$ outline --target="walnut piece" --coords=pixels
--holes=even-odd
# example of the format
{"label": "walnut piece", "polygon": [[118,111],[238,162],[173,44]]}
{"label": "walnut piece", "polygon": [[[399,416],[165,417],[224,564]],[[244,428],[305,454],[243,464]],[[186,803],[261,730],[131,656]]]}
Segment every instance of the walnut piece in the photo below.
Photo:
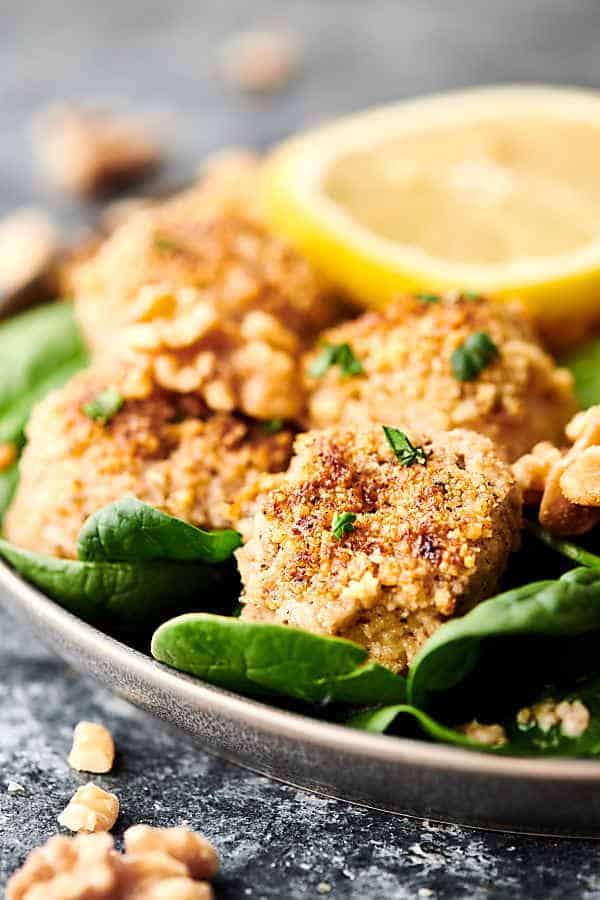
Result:
{"label": "walnut piece", "polygon": [[531,505],[539,503],[539,521],[544,528],[557,535],[573,536],[585,533],[600,521],[600,405],[577,414],[565,428],[567,438],[574,442],[570,448],[561,450],[546,442],[538,443],[530,453],[522,457],[513,464],[513,471],[523,493],[525,503]]}
{"label": "walnut piece", "polygon": [[126,851],[123,856],[113,850],[113,839],[107,834],[93,834],[51,838],[44,846],[33,851],[21,869],[12,876],[7,887],[7,900],[213,900],[212,887],[205,881],[196,879],[213,877],[218,867],[217,854],[205,838],[183,827],[162,829],[141,825],[129,829],[125,836]]}
{"label": "walnut piece", "polygon": [[165,829],[151,827],[143,824],[139,824],[128,829],[124,836],[125,847],[128,854],[140,854],[159,851],[167,854],[183,863],[192,877],[212,880],[218,871],[218,857],[215,849],[202,835],[198,834],[183,826]]}
{"label": "walnut piece", "polygon": [[519,710],[516,717],[518,725],[525,727],[534,722],[542,732],[547,733],[552,728],[560,725],[560,730],[563,736],[571,738],[578,738],[588,729],[591,719],[590,712],[586,706],[579,700],[557,702],[549,698],[535,704],[531,707],[525,707]]}
{"label": "walnut piece", "polygon": [[115,900],[118,896],[119,878],[116,856],[113,852],[113,839],[107,834],[79,835],[75,837],[54,836],[43,846],[34,850],[29,856],[22,868],[9,879],[6,890],[6,900]]}
{"label": "walnut piece", "polygon": [[119,801],[116,795],[103,790],[91,782],[79,788],[65,809],[58,818],[59,823],[70,830],[76,832],[103,832],[108,831],[114,826],[119,814]]}
{"label": "walnut piece", "polygon": [[40,138],[39,154],[44,172],[57,188],[77,198],[92,198],[123,187],[135,181],[160,162],[161,152],[155,137],[135,119],[115,115],[109,112],[74,106],[65,106],[51,110]]}
{"label": "walnut piece", "polygon": [[230,37],[221,47],[219,56],[221,72],[225,80],[247,92],[267,92],[274,91],[282,87],[292,78],[299,66],[301,53],[299,43],[289,32],[277,31],[248,31]]}
{"label": "walnut piece", "polygon": [[76,770],[99,774],[110,772],[113,765],[115,754],[115,748],[112,736],[109,730],[101,724],[81,720],[77,725],[74,731],[72,748],[68,758],[69,765]]}
{"label": "walnut piece", "polygon": [[549,442],[545,441],[535,445],[531,452],[519,458],[513,465],[513,472],[522,492],[525,505],[537,505],[541,500],[551,468],[558,461],[563,457],[561,451]]}
{"label": "walnut piece", "polygon": [[50,275],[51,266],[55,262],[59,247],[57,231],[55,226],[43,210],[32,208],[23,208],[17,210],[0,222],[0,297],[8,300],[40,278]]}

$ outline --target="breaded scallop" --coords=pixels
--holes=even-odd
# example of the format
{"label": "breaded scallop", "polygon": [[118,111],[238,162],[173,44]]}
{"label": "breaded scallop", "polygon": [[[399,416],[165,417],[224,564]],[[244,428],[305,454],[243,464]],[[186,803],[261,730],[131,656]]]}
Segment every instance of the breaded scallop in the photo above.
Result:
{"label": "breaded scallop", "polygon": [[[134,364],[149,373],[154,383],[169,390],[200,393],[209,408],[220,411],[236,410],[258,418],[299,418],[304,402],[298,359],[320,330],[337,319],[340,305],[308,262],[284,240],[272,234],[260,220],[244,188],[251,176],[244,168],[236,194],[232,172],[220,190],[208,188],[218,175],[208,175],[208,187],[193,189],[167,203],[133,214],[102,244],[96,254],[72,270],[70,282],[76,299],[76,308],[85,336],[97,357],[118,350],[134,354]],[[241,388],[250,380],[255,387]]]}
{"label": "breaded scallop", "polygon": [[[422,448],[411,465],[402,465],[393,452],[380,426],[340,427],[301,434],[296,440],[295,453],[287,473],[263,478],[255,490],[258,494],[255,516],[246,525],[247,542],[236,554],[243,583],[243,618],[295,626],[318,634],[344,636],[366,647],[372,659],[403,673],[420,646],[443,622],[492,594],[511,552],[519,543],[522,500],[509,466],[498,457],[489,438],[462,429],[428,436],[410,431],[413,446]],[[338,520],[345,512],[354,515],[344,531]]]}
{"label": "breaded scallop", "polygon": [[[559,367],[537,342],[528,323],[517,308],[469,295],[404,298],[382,311],[369,313],[324,332],[322,342],[335,345],[349,344],[362,369],[362,374],[349,374],[334,364],[318,379],[310,375],[319,349],[308,355],[305,368],[309,400],[309,427],[325,427],[336,423],[361,425],[369,421],[430,430],[469,428],[491,437],[504,457],[512,462],[541,440],[557,441],[576,407],[571,374]],[[497,349],[468,380],[462,380],[453,372],[452,356],[467,340],[483,331]]]}
{"label": "breaded scallop", "polygon": [[20,485],[3,525],[7,539],[30,550],[63,557],[76,557],[76,536],[85,518],[108,502],[132,495],[173,515],[206,528],[229,526],[226,502],[260,473],[284,470],[291,454],[292,434],[287,429],[268,435],[262,426],[238,415],[210,413],[198,398],[159,391],[142,400],[127,399],[107,421],[91,418],[83,409],[109,387],[121,392],[124,379],[121,372],[92,369],[79,374],[62,389],[51,394],[34,410],[27,429],[28,442],[20,464]]}

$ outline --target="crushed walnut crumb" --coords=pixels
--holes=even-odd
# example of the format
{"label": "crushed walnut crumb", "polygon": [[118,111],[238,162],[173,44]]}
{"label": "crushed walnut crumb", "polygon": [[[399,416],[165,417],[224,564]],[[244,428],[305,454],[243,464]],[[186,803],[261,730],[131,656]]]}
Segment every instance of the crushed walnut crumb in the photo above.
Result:
{"label": "crushed walnut crumb", "polygon": [[211,879],[217,871],[218,863],[216,852],[204,837],[183,827],[162,829],[139,825],[125,832],[125,854],[115,852],[112,836],[105,834],[89,834],[72,837],[56,836],[30,854],[22,868],[15,873],[8,882],[6,896],[7,900],[115,900],[213,900],[212,888],[206,879]]}
{"label": "crushed walnut crumb", "polygon": [[500,724],[485,724],[473,719],[471,722],[460,725],[456,727],[456,731],[463,734],[470,740],[484,745],[498,747],[507,743],[507,738],[505,730]]}
{"label": "crushed walnut crumb", "polygon": [[525,728],[534,724],[544,733],[550,732],[551,728],[560,726],[561,735],[571,738],[578,738],[588,729],[591,719],[590,713],[587,707],[579,700],[557,702],[549,698],[530,707],[524,707],[517,712],[516,720],[519,727]]}
{"label": "crushed walnut crumb", "polygon": [[101,832],[110,831],[114,825],[119,815],[119,801],[117,796],[100,788],[90,781],[89,783],[78,789],[58,819],[59,823],[64,827],[75,832]]}
{"label": "crushed walnut crumb", "polygon": [[68,757],[69,765],[76,770],[98,774],[108,773],[113,765],[115,754],[115,748],[113,739],[109,730],[101,724],[81,720],[77,725],[74,731],[72,748]]}

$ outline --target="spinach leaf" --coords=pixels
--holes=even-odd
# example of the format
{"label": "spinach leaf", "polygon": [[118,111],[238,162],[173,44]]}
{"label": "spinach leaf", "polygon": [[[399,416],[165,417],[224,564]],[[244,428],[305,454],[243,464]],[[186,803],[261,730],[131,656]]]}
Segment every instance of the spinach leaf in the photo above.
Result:
{"label": "spinach leaf", "polygon": [[206,606],[208,597],[211,608],[216,608],[215,598],[220,598],[222,590],[222,576],[220,570],[203,564],[176,562],[94,562],[54,558],[32,553],[0,539],[0,553],[23,577],[71,612],[89,622],[131,627],[154,625],[167,615],[172,615],[200,601]]}
{"label": "spinach leaf", "polygon": [[462,617],[451,620],[439,628],[425,644],[413,662],[408,678],[408,702],[426,709],[433,699],[462,682],[474,668],[482,651],[483,640],[505,636],[523,636],[570,637],[600,629],[600,570],[593,568],[578,568],[567,573],[557,580],[537,582],[514,589],[482,603]]}
{"label": "spinach leaf", "polygon": [[[578,681],[568,688],[547,687],[526,706],[515,710],[502,722],[507,738],[507,743],[495,747],[475,742],[459,732],[437,721],[421,710],[406,704],[393,705],[364,710],[345,721],[347,726],[375,733],[384,733],[395,726],[404,717],[410,717],[430,737],[438,741],[477,750],[505,755],[568,757],[600,757],[600,674],[594,674]],[[550,709],[556,708],[562,701],[579,701],[589,714],[589,724],[579,734],[571,735],[558,716],[553,723],[551,715],[545,723],[541,714],[536,712],[542,704],[550,704]]]}
{"label": "spinach leaf", "polygon": [[0,525],[1,527],[3,517],[11,501],[18,482],[18,462],[12,463],[12,465],[0,472]]}
{"label": "spinach leaf", "polygon": [[7,442],[18,443],[32,407],[50,390],[63,384],[73,374],[87,363],[87,354],[78,329],[71,302],[63,301],[53,303],[25,312],[0,324],[0,443]]}
{"label": "spinach leaf", "polygon": [[154,508],[135,498],[124,498],[111,503],[99,510],[88,518],[79,532],[77,553],[80,560],[93,561],[136,561],[157,560],[200,561],[210,563],[224,562],[242,544],[239,532],[229,529],[210,532],[204,531]]}
{"label": "spinach leaf", "polygon": [[600,339],[596,338],[581,347],[565,358],[562,362],[573,374],[575,381],[575,392],[581,406],[586,408],[600,403]]}
{"label": "spinach leaf", "polygon": [[490,747],[471,740],[461,733],[440,723],[421,710],[413,706],[405,704],[398,704],[361,711],[348,719],[345,724],[350,727],[381,734],[386,732],[396,721],[400,717],[404,715],[410,716],[426,734],[439,741],[473,749],[490,751]]}
{"label": "spinach leaf", "polygon": [[600,556],[599,556],[572,542],[556,537],[536,523],[530,521],[526,521],[525,526],[529,532],[533,535],[540,541],[563,556],[577,563],[581,566],[592,567],[600,566]]}
{"label": "spinach leaf", "polygon": [[152,654],[159,661],[216,685],[251,696],[281,695],[311,702],[340,702],[361,705],[385,704],[403,701],[405,696],[405,679],[369,660],[363,647],[342,639],[325,637],[282,625],[248,622],[238,619],[193,612],[171,620],[159,627],[152,638]]}

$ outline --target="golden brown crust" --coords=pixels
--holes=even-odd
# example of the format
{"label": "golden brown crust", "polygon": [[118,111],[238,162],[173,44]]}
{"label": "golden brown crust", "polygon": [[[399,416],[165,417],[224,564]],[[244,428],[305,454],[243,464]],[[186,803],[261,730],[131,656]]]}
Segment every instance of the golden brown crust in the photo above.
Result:
{"label": "golden brown crust", "polygon": [[259,424],[231,414],[209,414],[199,398],[157,391],[143,400],[128,400],[107,424],[92,420],[81,409],[107,387],[120,388],[129,375],[128,371],[94,369],[79,373],[66,387],[50,395],[35,409],[27,429],[29,441],[20,464],[21,477],[18,491],[4,522],[7,539],[29,549],[58,556],[75,557],[77,532],[86,517],[109,501],[132,495],[173,515],[204,527],[223,527],[230,524],[225,502],[259,473],[284,470],[291,454],[292,434],[288,429],[268,436]]}
{"label": "golden brown crust", "polygon": [[[320,427],[336,423],[361,425],[370,421],[435,430],[463,427],[488,435],[509,460],[515,459],[542,439],[556,441],[576,407],[570,373],[556,366],[536,341],[526,321],[514,308],[482,299],[445,297],[434,303],[406,297],[381,312],[367,314],[325,332],[321,339],[336,344],[349,342],[366,373],[346,379],[337,366],[331,367],[322,379],[312,379],[307,373],[315,354],[309,354],[306,363],[306,382],[309,393],[309,426]],[[484,330],[497,346],[499,354],[473,381],[460,381],[452,374],[451,355],[471,334]]]}
{"label": "golden brown crust", "polygon": [[[295,455],[287,473],[264,478],[257,486],[257,515],[247,527],[248,543],[236,553],[244,587],[244,618],[268,620],[300,627],[317,633],[346,636],[366,646],[372,657],[402,672],[422,642],[449,616],[492,593],[510,552],[519,540],[521,497],[508,466],[498,458],[488,438],[462,430],[427,437],[411,431],[409,436],[429,453],[426,465],[400,466],[379,426],[356,429],[341,426],[298,436]],[[331,530],[335,513],[355,512],[354,531],[337,540]]]}

